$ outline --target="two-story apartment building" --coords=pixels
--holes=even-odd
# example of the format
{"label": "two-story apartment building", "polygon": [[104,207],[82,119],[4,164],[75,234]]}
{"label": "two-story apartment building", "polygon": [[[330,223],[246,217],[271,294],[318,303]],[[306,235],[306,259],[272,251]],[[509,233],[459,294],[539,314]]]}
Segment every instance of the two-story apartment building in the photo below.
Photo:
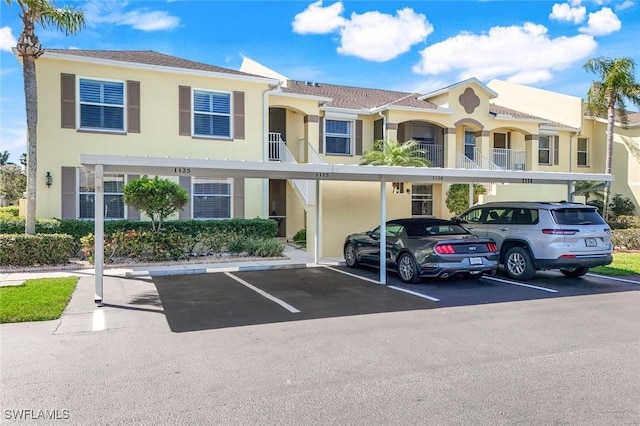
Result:
{"label": "two-story apartment building", "polygon": [[[288,79],[248,59],[239,71],[195,62],[150,51],[50,50],[38,59],[37,70],[39,106],[38,160],[37,217],[93,219],[95,185],[92,173],[80,165],[80,154],[93,154],[267,162],[357,164],[377,140],[417,140],[433,168],[466,170],[470,175],[479,170],[601,173],[604,169],[604,124],[583,118],[581,100],[556,94],[552,101],[535,96],[519,105],[531,88],[496,82],[486,85],[472,78],[428,94],[351,87]],[[204,177],[177,172],[172,177],[190,193],[189,203],[179,215],[180,219],[209,219],[271,217],[279,221],[281,235],[292,237],[301,228],[313,229],[321,222],[323,237],[320,253],[324,256],[340,256],[345,234],[374,227],[379,221],[380,187],[372,182],[323,181],[318,195],[315,186],[308,180]],[[445,202],[448,184],[430,178],[423,181],[388,183],[387,217],[424,216],[450,217]],[[568,185],[505,184],[479,181],[489,188],[485,199],[556,200],[567,199]],[[105,219],[139,219],[141,214],[123,203],[122,186],[140,173],[106,173],[104,179]],[[627,148],[626,157],[616,151],[616,160],[625,167],[628,191],[615,191],[640,199],[639,189],[628,182],[639,182],[637,150],[640,132],[634,127],[617,142]],[[321,217],[316,218],[316,200],[322,200]]]}

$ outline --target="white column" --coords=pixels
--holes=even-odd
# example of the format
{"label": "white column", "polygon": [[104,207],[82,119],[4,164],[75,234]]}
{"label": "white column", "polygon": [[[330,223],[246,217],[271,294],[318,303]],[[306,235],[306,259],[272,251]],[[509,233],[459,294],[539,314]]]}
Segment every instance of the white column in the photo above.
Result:
{"label": "white column", "polygon": [[95,165],[95,191],[94,195],[95,199],[94,206],[95,206],[94,223],[95,228],[94,231],[95,242],[94,251],[95,278],[95,293],[94,302],[101,304],[103,297],[103,283],[104,261],[104,197],[103,174],[103,165]]}
{"label": "white column", "polygon": [[567,181],[567,190],[568,192],[567,197],[567,201],[569,202],[573,202],[574,200],[573,191],[574,193],[574,182],[572,181]]}
{"label": "white column", "polygon": [[314,247],[314,263],[317,264],[319,263],[319,250],[320,244],[319,246],[320,224],[320,180],[315,180],[316,189],[315,193],[316,201],[316,211],[315,224]]}
{"label": "white column", "polygon": [[386,182],[384,177],[382,177],[380,189],[381,193],[381,214],[380,218],[381,222],[380,229],[380,279],[379,277],[380,284],[385,285],[386,283]]}

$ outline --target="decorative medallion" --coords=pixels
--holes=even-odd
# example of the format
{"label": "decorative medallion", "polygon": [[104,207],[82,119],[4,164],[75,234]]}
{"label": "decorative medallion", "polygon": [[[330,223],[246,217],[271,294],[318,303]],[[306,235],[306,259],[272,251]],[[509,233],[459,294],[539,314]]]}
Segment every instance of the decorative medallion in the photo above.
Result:
{"label": "decorative medallion", "polygon": [[460,104],[464,107],[465,111],[469,114],[473,113],[476,108],[480,105],[480,99],[474,92],[472,88],[467,88],[459,97]]}

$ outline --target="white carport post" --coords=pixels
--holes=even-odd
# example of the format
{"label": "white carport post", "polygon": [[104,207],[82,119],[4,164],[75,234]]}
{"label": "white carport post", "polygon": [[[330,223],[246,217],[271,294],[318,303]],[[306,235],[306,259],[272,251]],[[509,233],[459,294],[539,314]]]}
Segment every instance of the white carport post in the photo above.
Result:
{"label": "white carport post", "polygon": [[574,193],[574,182],[572,181],[567,181],[567,192],[568,190],[567,201],[569,202],[573,202],[574,198],[573,191]]}
{"label": "white carport post", "polygon": [[316,178],[315,185],[315,193],[316,191],[315,198],[316,205],[315,218],[315,224],[314,247],[314,263],[317,264],[319,263],[319,239],[320,231],[319,233],[320,221],[319,215],[320,213],[320,180]]}
{"label": "white carport post", "polygon": [[103,297],[103,283],[104,261],[104,204],[103,165],[97,164],[94,171],[95,181],[94,206],[95,206],[94,221],[94,238],[95,242],[94,251],[95,279],[95,295],[94,299],[95,303],[101,304]]}
{"label": "white carport post", "polygon": [[381,177],[381,184],[380,188],[381,194],[381,209],[380,218],[381,222],[380,229],[380,257],[379,255],[380,263],[380,274],[379,283],[385,286],[386,282],[386,181],[384,177]]}

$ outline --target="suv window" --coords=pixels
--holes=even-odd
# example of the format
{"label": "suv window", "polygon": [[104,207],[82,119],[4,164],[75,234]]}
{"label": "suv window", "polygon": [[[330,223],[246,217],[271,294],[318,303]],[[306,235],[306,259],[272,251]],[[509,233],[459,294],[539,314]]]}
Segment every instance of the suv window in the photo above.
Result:
{"label": "suv window", "polygon": [[512,208],[507,211],[504,216],[505,223],[530,225],[538,223],[538,213],[537,209],[516,208]]}
{"label": "suv window", "polygon": [[594,210],[581,208],[568,208],[553,210],[551,212],[555,222],[561,225],[602,225],[606,223],[594,208]]}

